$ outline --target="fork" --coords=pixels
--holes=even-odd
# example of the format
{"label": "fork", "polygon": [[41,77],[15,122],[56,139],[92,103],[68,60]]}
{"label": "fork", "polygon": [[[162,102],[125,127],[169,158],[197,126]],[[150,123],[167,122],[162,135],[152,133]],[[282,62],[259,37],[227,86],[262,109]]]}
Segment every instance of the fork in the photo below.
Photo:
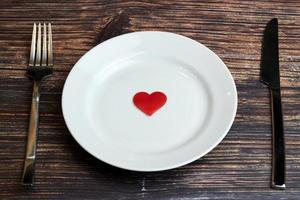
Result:
{"label": "fork", "polygon": [[[51,23],[48,23],[48,36],[47,33],[47,27],[45,23],[43,23],[43,33],[41,23],[38,23],[38,27],[34,22],[33,28],[30,54],[29,65],[26,71],[26,75],[33,80],[33,91],[31,107],[31,111],[29,125],[27,141],[25,158],[24,162],[24,166],[22,178],[22,185],[33,185],[33,180],[35,168],[37,139],[39,119],[39,111],[40,89],[41,83],[43,79],[52,75],[53,71],[53,61],[52,38],[52,32]],[[44,38],[42,40],[42,33]]]}

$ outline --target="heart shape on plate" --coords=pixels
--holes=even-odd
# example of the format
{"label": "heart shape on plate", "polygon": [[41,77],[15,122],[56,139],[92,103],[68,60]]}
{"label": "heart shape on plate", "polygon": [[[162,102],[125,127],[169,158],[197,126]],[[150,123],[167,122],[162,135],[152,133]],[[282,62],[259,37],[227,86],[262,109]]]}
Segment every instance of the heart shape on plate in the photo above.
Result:
{"label": "heart shape on plate", "polygon": [[146,92],[139,92],[134,95],[133,100],[134,105],[143,112],[147,115],[150,116],[156,112],[158,110],[165,104],[167,100],[167,96],[162,92],[157,91],[150,94],[149,94]]}

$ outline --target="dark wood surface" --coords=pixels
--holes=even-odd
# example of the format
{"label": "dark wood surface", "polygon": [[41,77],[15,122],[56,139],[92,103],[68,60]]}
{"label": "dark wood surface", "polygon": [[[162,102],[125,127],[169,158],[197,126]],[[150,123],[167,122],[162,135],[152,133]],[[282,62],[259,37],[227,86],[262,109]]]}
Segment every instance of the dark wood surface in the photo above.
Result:
{"label": "dark wood surface", "polygon": [[[35,1],[9,0],[1,0],[0,7],[0,199],[142,199],[273,199],[300,199],[300,50],[300,4],[299,0],[245,1],[200,1],[196,0],[170,1],[72,0]],[[221,57],[228,67],[236,81],[239,99],[236,119],[226,138],[212,151],[202,158],[188,165],[173,170],[153,173],[139,173],[114,168],[96,159],[83,150],[74,140],[65,125],[61,110],[61,95],[64,82],[74,63],[86,52],[101,41],[123,33],[144,30],[156,30],[174,32],[190,37],[206,45]],[[279,35],[282,94],[286,141],[287,187],[286,191],[278,191],[270,189],[271,161],[271,136],[269,94],[267,88],[259,82],[259,68],[262,32],[266,23],[273,17],[279,17]],[[54,75],[42,84],[40,129],[38,143],[35,186],[31,189],[20,185],[28,123],[32,88],[32,83],[24,75],[28,60],[33,22],[51,21],[53,25],[55,57]]]}

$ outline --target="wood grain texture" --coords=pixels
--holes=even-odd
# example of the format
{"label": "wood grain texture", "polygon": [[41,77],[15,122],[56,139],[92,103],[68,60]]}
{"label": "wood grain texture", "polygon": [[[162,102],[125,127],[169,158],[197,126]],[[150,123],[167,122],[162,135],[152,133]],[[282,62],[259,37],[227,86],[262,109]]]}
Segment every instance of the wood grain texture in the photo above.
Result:
{"label": "wood grain texture", "polygon": [[[40,1],[2,0],[0,6],[0,199],[176,199],[296,199],[300,199],[300,47],[300,2],[296,0],[228,1],[213,0],[209,1],[186,0],[180,1],[158,1],[86,0]],[[172,170],[153,173],[141,173],[122,170],[110,166],[96,159],[83,150],[71,136],[63,120],[61,109],[61,94],[64,82],[74,63],[87,51],[100,42],[123,33],[143,30],[155,30],[175,32],[192,38],[206,45],[221,57],[233,75],[237,85],[239,99],[236,119],[226,138],[212,151],[202,158],[188,165]],[[282,96],[286,138],[287,168],[287,191],[276,191],[269,188],[271,171],[271,136],[269,94],[267,88],[259,82],[259,68],[262,32],[266,23],[273,17],[279,17],[279,34]],[[55,58],[54,75],[42,84],[40,129],[38,144],[38,157],[36,169],[36,185],[32,188],[21,187],[20,180],[23,164],[31,98],[32,84],[23,74],[27,65],[31,38],[32,22],[49,21],[53,23]]]}

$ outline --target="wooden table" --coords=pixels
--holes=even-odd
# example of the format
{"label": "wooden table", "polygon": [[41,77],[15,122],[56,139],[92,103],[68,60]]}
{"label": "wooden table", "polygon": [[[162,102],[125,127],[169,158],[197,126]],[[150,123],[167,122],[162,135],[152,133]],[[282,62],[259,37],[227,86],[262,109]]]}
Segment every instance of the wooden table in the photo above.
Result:
{"label": "wooden table", "polygon": [[[0,6],[0,199],[141,199],[273,199],[300,199],[300,45],[300,4],[299,0],[245,1],[209,1],[187,0],[174,2],[166,1],[76,0],[30,1],[14,0],[2,0]],[[61,95],[64,82],[75,62],[86,52],[101,41],[123,33],[144,30],[154,30],[174,32],[190,37],[206,45],[221,57],[228,67],[236,81],[239,99],[238,110],[233,126],[224,140],[212,151],[202,158],[186,166],[167,171],[154,173],[139,173],[114,168],[92,157],[75,142],[65,125],[61,110]],[[271,135],[269,94],[267,88],[259,82],[261,41],[263,28],[272,17],[279,17],[279,29],[281,76],[286,143],[287,171],[287,191],[278,191],[270,189],[271,161]],[[22,187],[20,183],[28,124],[32,87],[32,83],[23,75],[28,62],[33,22],[51,21],[53,25],[55,57],[54,75],[42,85],[40,129],[38,143],[35,186],[31,188]]]}

